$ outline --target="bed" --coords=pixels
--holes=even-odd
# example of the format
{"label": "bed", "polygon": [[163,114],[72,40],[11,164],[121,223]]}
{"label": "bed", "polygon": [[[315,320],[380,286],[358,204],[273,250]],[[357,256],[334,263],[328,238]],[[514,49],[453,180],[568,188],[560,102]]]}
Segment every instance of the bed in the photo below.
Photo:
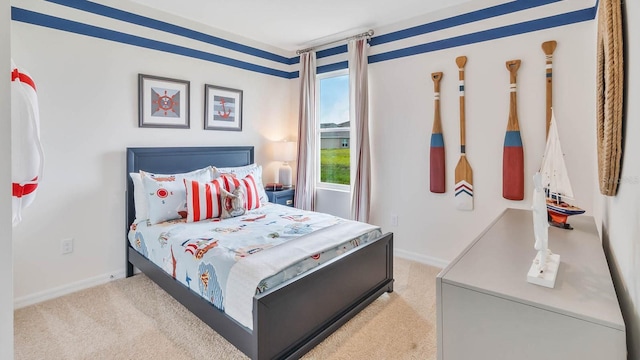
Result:
{"label": "bed", "polygon": [[177,280],[133,248],[126,235],[135,219],[133,183],[128,174],[139,170],[168,174],[185,172],[211,165],[218,167],[244,166],[254,163],[254,148],[249,146],[227,147],[188,147],[126,148],[126,226],[125,230],[126,254],[126,277],[134,276],[134,267],[140,270],[209,326],[252,359],[294,359],[302,356],[385,292],[393,292],[393,233],[386,233],[301,275],[254,296],[252,300],[253,327],[249,329]]}

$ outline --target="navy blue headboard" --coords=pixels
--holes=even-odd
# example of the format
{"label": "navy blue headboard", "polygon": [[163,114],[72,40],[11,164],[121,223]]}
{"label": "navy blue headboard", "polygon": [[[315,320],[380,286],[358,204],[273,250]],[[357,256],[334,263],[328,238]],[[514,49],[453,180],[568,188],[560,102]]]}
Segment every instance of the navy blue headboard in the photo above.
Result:
{"label": "navy blue headboard", "polygon": [[153,147],[127,148],[126,171],[126,220],[125,239],[129,228],[135,219],[135,214],[133,186],[129,173],[141,170],[149,172],[166,174],[181,173],[205,167],[210,165],[220,167],[242,166],[252,164],[254,160],[254,146],[234,146],[232,147]]}

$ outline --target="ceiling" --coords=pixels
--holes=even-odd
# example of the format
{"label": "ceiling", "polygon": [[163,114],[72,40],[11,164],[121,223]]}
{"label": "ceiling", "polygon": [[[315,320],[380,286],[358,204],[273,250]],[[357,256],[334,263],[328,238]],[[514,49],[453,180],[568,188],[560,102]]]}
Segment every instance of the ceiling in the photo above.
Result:
{"label": "ceiling", "polygon": [[131,0],[137,3],[182,17],[250,39],[290,51],[338,39],[371,29],[375,29],[446,8],[477,0],[327,0],[320,1],[302,0],[181,0]]}

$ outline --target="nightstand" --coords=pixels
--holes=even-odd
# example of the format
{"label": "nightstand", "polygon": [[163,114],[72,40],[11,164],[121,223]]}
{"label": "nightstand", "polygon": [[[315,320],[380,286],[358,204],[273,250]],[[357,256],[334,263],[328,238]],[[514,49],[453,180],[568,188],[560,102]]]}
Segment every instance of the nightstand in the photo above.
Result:
{"label": "nightstand", "polygon": [[287,189],[273,191],[269,190],[265,190],[267,195],[270,202],[283,205],[292,207],[294,206],[294,202],[295,188],[291,188]]}

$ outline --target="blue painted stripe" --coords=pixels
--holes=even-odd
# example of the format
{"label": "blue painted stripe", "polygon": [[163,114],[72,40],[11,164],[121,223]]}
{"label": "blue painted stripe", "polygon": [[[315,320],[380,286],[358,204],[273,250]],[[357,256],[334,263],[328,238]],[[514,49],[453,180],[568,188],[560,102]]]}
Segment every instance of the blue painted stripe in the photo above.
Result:
{"label": "blue painted stripe", "polygon": [[46,1],[103,16],[142,26],[189,38],[250,55],[277,62],[289,65],[291,64],[292,59],[283,56],[242,44],[220,38],[186,28],[114,8],[84,0],[46,0]]}
{"label": "blue painted stripe", "polygon": [[300,56],[295,56],[297,57],[293,57],[289,59],[289,65],[299,64],[300,62]]}
{"label": "blue painted stripe", "polygon": [[473,197],[473,193],[471,193],[465,189],[463,187],[463,189],[455,193],[455,195],[456,197],[462,194],[465,194],[471,197]]}
{"label": "blue painted stripe", "polygon": [[444,147],[443,135],[441,133],[431,134],[431,141],[430,146],[433,147]]}
{"label": "blue painted stripe", "polygon": [[459,85],[459,91],[464,91],[464,85]]}
{"label": "blue painted stripe", "polygon": [[548,78],[552,78],[552,74],[553,73],[549,72],[547,73],[546,74],[547,79]]}
{"label": "blue painted stripe", "polygon": [[345,61],[337,63],[320,66],[317,67],[316,73],[318,74],[330,72],[345,69],[349,68],[348,67],[348,61]]}
{"label": "blue painted stripe", "polygon": [[344,45],[338,46],[324,50],[318,51],[316,54],[317,59],[332,56],[338,54],[345,53],[348,51],[348,47],[345,43]]}
{"label": "blue painted stripe", "polygon": [[522,147],[522,143],[520,131],[507,131],[505,136],[504,145],[506,147]]}
{"label": "blue painted stripe", "polygon": [[372,38],[370,42],[372,46],[378,45],[428,33],[445,29],[487,19],[512,13],[557,2],[562,0],[550,0],[524,1],[520,0],[498,5],[491,7],[459,15],[406,29],[378,36]]}
{"label": "blue painted stripe", "polygon": [[465,145],[461,145],[461,153],[464,154],[466,153],[466,149]]}
{"label": "blue painted stripe", "polygon": [[496,28],[428,43],[369,56],[368,60],[370,64],[434,51],[502,38],[535,31],[586,21],[593,19],[593,8],[588,8],[581,10],[525,22]]}
{"label": "blue painted stripe", "polygon": [[20,8],[12,7],[12,20],[18,21],[74,33],[141,47],[213,62],[247,70],[288,79],[293,78],[293,73],[278,70],[218,55],[141,37],[64,19],[38,13]]}

